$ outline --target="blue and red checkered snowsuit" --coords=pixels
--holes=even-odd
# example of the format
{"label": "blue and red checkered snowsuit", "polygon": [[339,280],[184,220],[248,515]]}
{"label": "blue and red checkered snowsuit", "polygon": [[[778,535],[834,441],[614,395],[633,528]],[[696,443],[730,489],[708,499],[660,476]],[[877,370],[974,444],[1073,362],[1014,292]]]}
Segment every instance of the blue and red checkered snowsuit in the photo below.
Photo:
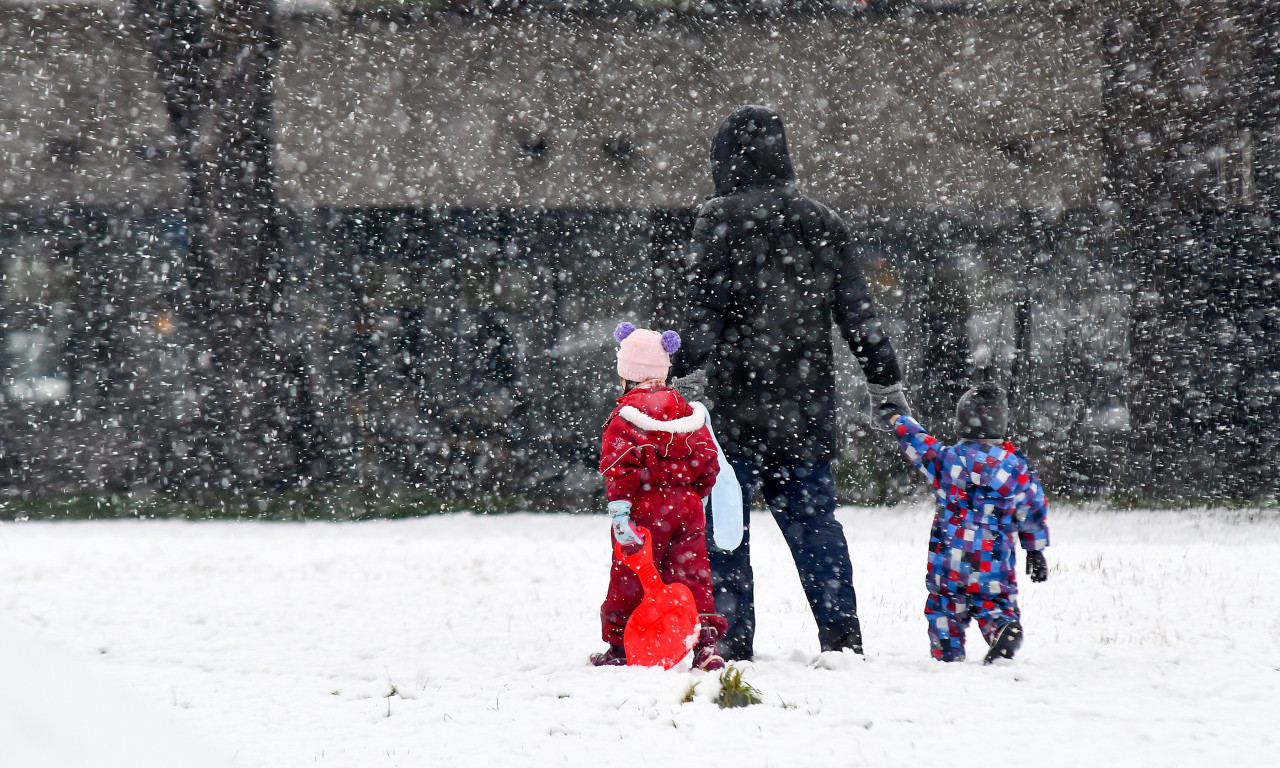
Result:
{"label": "blue and red checkered snowsuit", "polygon": [[895,435],[904,452],[923,471],[935,489],[937,509],[932,529],[926,582],[929,594],[925,608],[933,657],[950,661],[964,659],[964,636],[970,617],[976,618],[984,638],[990,643],[1004,624],[1017,619],[1014,534],[1025,550],[1038,550],[1049,546],[1044,491],[1029,464],[1011,443],[995,444],[965,439],[953,446],[943,446],[909,416],[899,416],[895,423]]}

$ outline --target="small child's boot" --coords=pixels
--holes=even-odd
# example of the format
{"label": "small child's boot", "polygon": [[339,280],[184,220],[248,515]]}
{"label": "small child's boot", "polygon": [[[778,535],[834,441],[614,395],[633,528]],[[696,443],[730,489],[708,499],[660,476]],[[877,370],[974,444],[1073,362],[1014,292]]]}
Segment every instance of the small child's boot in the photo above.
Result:
{"label": "small child's boot", "polygon": [[1023,629],[1017,621],[1012,621],[1001,626],[984,659],[984,664],[990,664],[998,659],[1012,659],[1023,641]]}
{"label": "small child's boot", "polygon": [[704,625],[701,630],[699,638],[693,649],[692,668],[710,672],[725,669],[726,663],[719,653],[716,643],[719,633],[714,627]]}
{"label": "small child's boot", "polygon": [[606,651],[594,653],[589,656],[590,663],[594,666],[623,666],[627,664],[624,648],[621,646],[611,644]]}

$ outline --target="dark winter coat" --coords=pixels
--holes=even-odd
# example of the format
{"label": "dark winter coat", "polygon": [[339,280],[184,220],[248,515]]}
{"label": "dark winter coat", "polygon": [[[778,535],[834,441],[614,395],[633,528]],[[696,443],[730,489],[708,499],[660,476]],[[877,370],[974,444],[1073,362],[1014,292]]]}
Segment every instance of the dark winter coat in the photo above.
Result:
{"label": "dark winter coat", "polygon": [[764,107],[741,107],[725,119],[711,147],[711,165],[717,196],[701,206],[693,231],[694,280],[681,333],[685,344],[673,361],[672,377],[679,377],[709,365],[708,397],[715,409],[718,436],[726,453],[789,463],[828,461],[838,448],[832,330],[835,321],[871,383],[887,386],[901,381],[896,355],[876,316],[847,226],[834,211],[798,192],[780,118]]}

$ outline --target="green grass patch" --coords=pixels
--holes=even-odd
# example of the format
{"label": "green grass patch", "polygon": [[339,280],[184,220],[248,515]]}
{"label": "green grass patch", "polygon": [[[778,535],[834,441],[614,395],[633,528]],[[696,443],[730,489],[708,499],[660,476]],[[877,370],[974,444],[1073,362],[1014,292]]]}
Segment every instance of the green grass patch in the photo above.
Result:
{"label": "green grass patch", "polygon": [[762,695],[758,690],[743,680],[742,671],[730,665],[726,667],[719,677],[720,689],[714,700],[720,708],[738,708],[763,703]]}

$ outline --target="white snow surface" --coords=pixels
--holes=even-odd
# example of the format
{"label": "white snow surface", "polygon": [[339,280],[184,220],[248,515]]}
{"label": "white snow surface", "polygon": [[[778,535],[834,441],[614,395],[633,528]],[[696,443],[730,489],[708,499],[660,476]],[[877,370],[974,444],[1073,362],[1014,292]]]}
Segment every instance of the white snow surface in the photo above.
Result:
{"label": "white snow surface", "polygon": [[838,512],[850,541],[867,655],[818,654],[815,626],[782,538],[766,513],[751,520],[758,609],[757,659],[740,667],[765,700],[760,706],[722,710],[712,702],[718,678],[687,669],[590,668],[586,655],[600,648],[598,610],[607,583],[608,518],[588,515],[456,515],[355,523],[119,521],[0,524],[0,763],[27,768],[106,766],[127,741],[158,763],[184,747],[190,759],[170,764],[249,766],[716,766],[1265,765],[1280,753],[1280,518],[1270,510],[1143,512],[1053,508],[1048,583],[1020,582],[1026,641],[1017,659],[983,667],[981,638],[971,626],[969,662],[947,665],[929,659],[924,619],[924,568],[931,509],[913,504],[889,509],[846,508]]}

